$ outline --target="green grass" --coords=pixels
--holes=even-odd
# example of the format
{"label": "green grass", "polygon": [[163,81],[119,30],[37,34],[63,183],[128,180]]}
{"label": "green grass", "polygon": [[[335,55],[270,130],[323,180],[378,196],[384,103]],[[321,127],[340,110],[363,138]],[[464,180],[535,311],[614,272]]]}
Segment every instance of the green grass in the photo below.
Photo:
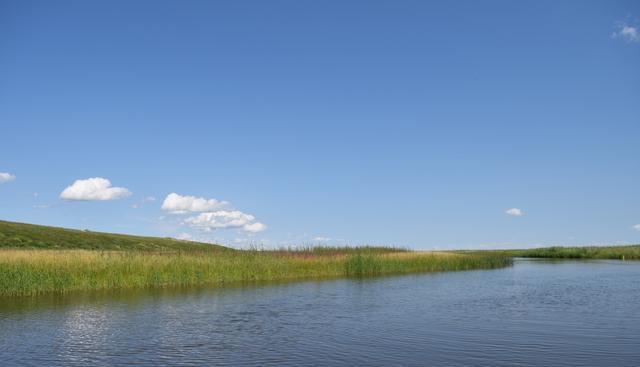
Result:
{"label": "green grass", "polygon": [[456,253],[471,254],[480,254],[478,253],[493,254],[512,257],[537,258],[564,259],[607,259],[630,260],[640,260],[640,245],[630,245],[626,246],[596,246],[574,247],[554,247],[527,249],[501,250],[471,251],[459,251]]}
{"label": "green grass", "polygon": [[19,223],[0,221],[0,248],[45,249],[76,249],[99,250],[146,251],[201,251],[232,250],[223,246],[184,241],[168,238],[147,237],[86,231]]}
{"label": "green grass", "polygon": [[182,287],[198,285],[213,287],[263,282],[346,277],[365,277],[378,275],[499,268],[511,265],[513,257],[557,258],[564,259],[613,259],[640,260],[640,246],[594,247],[557,247],[517,250],[436,252],[418,252],[390,247],[306,247],[261,251],[257,249],[236,250],[221,246],[172,239],[93,232],[0,221],[0,296],[34,295],[48,293],[61,293],[88,290]]}
{"label": "green grass", "polygon": [[314,247],[286,248],[268,251],[253,250],[235,250],[222,246],[163,238],[134,236],[67,229],[0,221],[0,296],[13,296],[109,289],[183,287],[198,285],[214,287],[262,282],[345,277],[364,277],[380,275],[498,268],[511,265],[514,257],[556,258],[563,259],[611,259],[640,260],[640,246],[594,247],[555,247],[521,250],[434,252],[419,252],[390,247]]}
{"label": "green grass", "polygon": [[411,252],[411,250],[402,248],[382,246],[359,246],[355,247],[349,246],[307,246],[286,247],[268,251],[274,254],[302,256],[326,256],[337,255],[360,254],[373,254],[377,255],[395,253],[402,253]]}
{"label": "green grass", "polygon": [[389,247],[313,247],[291,248],[268,251],[250,250],[235,250],[220,246],[162,238],[144,237],[73,230],[0,221],[0,296],[14,296],[72,292],[86,290],[180,287],[199,285],[212,287],[274,281],[372,276],[376,275],[497,268],[511,265],[512,259],[501,255],[417,252]]}
{"label": "green grass", "polygon": [[508,266],[512,264],[512,258],[500,255],[474,254],[457,254],[445,253],[411,252],[380,255],[365,252],[349,255],[344,262],[344,272],[346,276],[364,277],[382,274],[395,274],[425,272],[456,271],[479,269],[490,269]]}
{"label": "green grass", "polygon": [[640,260],[640,246],[594,247],[557,247],[517,250],[436,252],[418,252],[390,247],[306,247],[261,251],[257,249],[236,250],[221,246],[172,239],[93,232],[0,221],[0,296],[34,295],[48,293],[60,293],[89,290],[182,287],[200,285],[215,287],[261,282],[346,277],[365,277],[378,275],[499,268],[511,265],[513,257],[557,258],[566,259],[615,259]]}
{"label": "green grass", "polygon": [[593,247],[557,247],[541,248],[525,250],[520,250],[516,252],[516,256],[522,257],[539,258],[577,259],[613,259],[636,260],[640,260],[640,245],[633,245],[629,246],[615,246],[609,247],[605,246]]}
{"label": "green grass", "polygon": [[262,251],[178,252],[174,253],[164,252],[67,250],[26,250],[2,249],[0,253],[0,296],[19,295],[30,295],[89,290],[174,287],[200,285],[214,287],[272,281],[333,278],[349,276],[367,276],[421,272],[451,271],[477,269],[489,269],[511,265],[511,258],[497,256],[410,252],[386,253],[382,254],[369,251],[359,253],[352,251],[348,254],[317,255],[309,256],[303,252],[290,251],[285,255],[278,252]]}

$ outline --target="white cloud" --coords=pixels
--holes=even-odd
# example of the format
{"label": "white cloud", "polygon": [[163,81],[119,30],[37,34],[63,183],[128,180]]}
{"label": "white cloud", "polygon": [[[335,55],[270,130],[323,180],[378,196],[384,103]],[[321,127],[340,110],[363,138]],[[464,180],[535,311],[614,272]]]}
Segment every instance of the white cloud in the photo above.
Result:
{"label": "white cloud", "polygon": [[200,213],[198,215],[192,216],[185,219],[182,224],[192,228],[208,232],[213,230],[230,228],[241,229],[249,234],[257,233],[266,230],[267,226],[260,222],[255,221],[255,216],[242,212],[238,210],[222,209],[231,205],[228,202],[192,196],[185,196],[175,193],[170,193],[165,199],[162,205],[162,210],[174,214]]}
{"label": "white cloud", "polygon": [[176,193],[170,193],[165,199],[162,205],[162,210],[166,211],[173,214],[182,214],[190,212],[204,212],[219,209],[227,205],[228,203],[214,199],[208,199],[200,197],[188,196],[183,196]]}
{"label": "white cloud", "polygon": [[192,227],[209,231],[213,229],[232,228],[239,228],[251,223],[256,218],[253,216],[236,210],[232,211],[220,210],[220,211],[199,213],[199,215],[187,218],[184,223]]}
{"label": "white cloud", "polygon": [[112,187],[111,183],[108,179],[97,177],[93,178],[77,180],[71,185],[66,188],[61,192],[60,197],[65,200],[94,201],[103,201],[120,199],[131,195],[131,193],[128,189],[121,187]]}
{"label": "white cloud", "polygon": [[266,230],[267,226],[264,224],[260,222],[256,222],[254,223],[246,224],[243,226],[243,230],[250,233],[257,233]]}
{"label": "white cloud", "polygon": [[506,209],[505,213],[510,216],[520,216],[524,215],[523,211],[521,209],[517,208],[512,208],[507,210]]}
{"label": "white cloud", "polygon": [[331,238],[322,236],[318,236],[313,238],[313,241],[322,242],[326,242],[331,240]]}
{"label": "white cloud", "polygon": [[616,31],[610,36],[615,39],[620,38],[628,42],[640,42],[640,31],[638,27],[629,25],[629,24],[623,22],[616,24]]}
{"label": "white cloud", "polygon": [[12,174],[3,172],[0,172],[0,183],[10,182],[11,181],[15,180],[16,176]]}
{"label": "white cloud", "polygon": [[193,228],[208,231],[217,229],[236,228],[241,228],[245,231],[251,233],[255,233],[263,231],[268,227],[264,224],[259,222],[255,222],[255,216],[236,210],[232,211],[220,210],[221,211],[199,213],[199,215],[191,217],[185,219],[183,223]]}
{"label": "white cloud", "polygon": [[640,231],[640,224],[637,224],[632,227],[637,231]]}

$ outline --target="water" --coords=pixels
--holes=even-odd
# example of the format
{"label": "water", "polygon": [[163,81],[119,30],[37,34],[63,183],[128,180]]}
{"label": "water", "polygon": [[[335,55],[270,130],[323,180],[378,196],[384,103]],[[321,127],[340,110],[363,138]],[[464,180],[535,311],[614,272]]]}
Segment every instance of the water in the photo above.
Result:
{"label": "water", "polygon": [[294,283],[236,289],[214,290],[192,289],[186,290],[131,292],[14,299],[2,299],[0,306],[0,362],[1,366],[24,365],[71,366],[243,365],[365,365],[442,366],[453,365],[496,366],[640,366],[640,263],[615,261],[559,262],[518,260],[513,267],[505,269],[352,280]]}

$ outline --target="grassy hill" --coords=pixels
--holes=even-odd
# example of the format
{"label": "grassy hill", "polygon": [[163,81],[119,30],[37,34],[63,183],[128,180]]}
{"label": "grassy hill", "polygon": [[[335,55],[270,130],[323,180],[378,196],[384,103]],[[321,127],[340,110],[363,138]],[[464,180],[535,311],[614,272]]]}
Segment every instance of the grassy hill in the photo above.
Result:
{"label": "grassy hill", "polygon": [[12,222],[0,221],[0,248],[35,249],[71,249],[104,250],[166,251],[193,251],[232,250],[224,246],[178,240],[169,238],[148,237],[86,231]]}

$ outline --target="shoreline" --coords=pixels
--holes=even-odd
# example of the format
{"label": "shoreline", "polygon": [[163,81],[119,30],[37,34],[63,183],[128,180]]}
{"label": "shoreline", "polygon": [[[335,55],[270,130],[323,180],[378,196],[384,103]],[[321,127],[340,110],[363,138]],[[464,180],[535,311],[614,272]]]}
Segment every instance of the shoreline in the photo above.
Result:
{"label": "shoreline", "polygon": [[46,250],[0,249],[0,296],[25,296],[52,293],[62,294],[70,292],[89,290],[132,289],[200,286],[216,288],[259,282],[317,280],[431,272],[457,271],[502,268],[509,266],[514,262],[511,258],[500,255],[491,255],[415,252],[381,252],[372,247],[359,250],[351,249],[341,255],[333,252],[329,255],[315,254],[304,251],[290,251],[285,255],[262,251],[243,251],[202,253],[114,252],[105,252],[89,250]]}

